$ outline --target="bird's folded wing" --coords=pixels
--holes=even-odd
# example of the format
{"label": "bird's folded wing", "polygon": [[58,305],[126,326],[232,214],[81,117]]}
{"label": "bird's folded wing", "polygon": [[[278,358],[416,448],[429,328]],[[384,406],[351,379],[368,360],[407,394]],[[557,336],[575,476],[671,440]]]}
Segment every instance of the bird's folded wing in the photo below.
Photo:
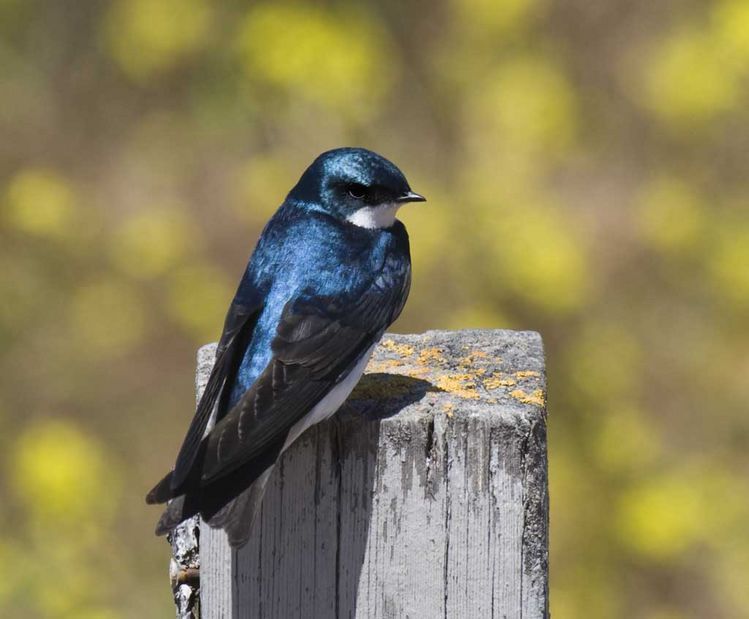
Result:
{"label": "bird's folded wing", "polygon": [[394,310],[399,309],[402,290],[380,287],[376,281],[353,300],[342,301],[333,297],[303,297],[287,304],[282,314],[275,338],[272,343],[273,357],[262,373],[236,405],[212,430],[206,439],[201,484],[208,484],[234,471],[286,436],[291,427],[308,413],[353,366],[392,321]]}
{"label": "bird's folded wing", "polygon": [[206,428],[215,405],[220,401],[225,404],[230,390],[224,387],[232,384],[258,317],[261,307],[256,304],[243,304],[235,301],[228,311],[222,336],[217,348],[215,362],[205,389],[197,407],[196,412],[182,444],[170,482],[171,489],[176,491],[187,478],[198,453]]}

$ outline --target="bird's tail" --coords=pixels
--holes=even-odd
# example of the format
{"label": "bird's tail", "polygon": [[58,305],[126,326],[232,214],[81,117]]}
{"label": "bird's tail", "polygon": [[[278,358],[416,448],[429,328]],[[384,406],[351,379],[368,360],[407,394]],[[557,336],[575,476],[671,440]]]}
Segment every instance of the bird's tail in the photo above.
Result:
{"label": "bird's tail", "polygon": [[146,503],[149,504],[164,503],[175,496],[171,486],[173,476],[173,472],[171,470],[165,477],[153,487],[146,497]]}
{"label": "bird's tail", "polygon": [[229,543],[232,548],[240,548],[247,543],[260,510],[267,482],[272,472],[274,467],[270,466],[245,490],[229,503],[213,515],[207,518],[206,522],[213,528],[221,528],[226,531]]}
{"label": "bird's tail", "polygon": [[187,496],[183,495],[169,501],[157,524],[155,531],[156,535],[160,536],[166,534],[182,522],[195,515],[200,511]]}
{"label": "bird's tail", "polygon": [[[267,482],[273,470],[273,465],[262,473],[249,487],[220,509],[212,514],[202,514],[205,521],[213,528],[221,528],[226,531],[229,543],[234,548],[240,548],[247,543],[260,510]],[[190,495],[183,495],[170,500],[157,525],[155,531],[157,535],[165,535],[182,522],[200,512],[200,508]]]}

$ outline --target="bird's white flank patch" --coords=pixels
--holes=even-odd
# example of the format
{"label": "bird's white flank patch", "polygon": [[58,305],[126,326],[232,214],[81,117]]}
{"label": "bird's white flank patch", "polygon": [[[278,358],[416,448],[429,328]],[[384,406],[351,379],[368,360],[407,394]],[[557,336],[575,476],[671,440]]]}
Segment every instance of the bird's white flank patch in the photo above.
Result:
{"label": "bird's white flank patch", "polygon": [[347,375],[340,380],[316,406],[290,429],[281,452],[286,450],[306,429],[328,418],[338,410],[349,395],[358,382],[369,360],[376,345],[376,342],[364,353],[360,359]]}
{"label": "bird's white flank patch", "polygon": [[397,211],[403,205],[395,203],[390,203],[372,207],[362,207],[347,218],[349,222],[360,227],[371,229],[389,228],[395,223]]}

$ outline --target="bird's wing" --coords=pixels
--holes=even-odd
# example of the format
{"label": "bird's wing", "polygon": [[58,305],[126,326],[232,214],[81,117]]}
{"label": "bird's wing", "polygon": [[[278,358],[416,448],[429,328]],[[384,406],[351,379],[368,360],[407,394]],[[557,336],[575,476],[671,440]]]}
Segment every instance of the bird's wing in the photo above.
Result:
{"label": "bird's wing", "polygon": [[273,357],[256,381],[235,406],[213,429],[205,440],[201,485],[207,485],[237,469],[286,437],[291,427],[308,413],[354,365],[394,319],[408,288],[408,277],[404,277],[402,286],[390,286],[377,277],[365,291],[354,299],[343,303],[333,297],[301,297],[284,308],[272,345]]}
{"label": "bird's wing", "polygon": [[190,473],[195,460],[208,423],[215,405],[219,402],[219,408],[225,405],[240,363],[248,345],[261,308],[261,304],[245,304],[235,301],[231,305],[226,318],[223,333],[217,348],[215,362],[205,389],[200,400],[194,417],[188,430],[179,453],[174,470],[171,476],[170,487],[174,491],[185,481]]}

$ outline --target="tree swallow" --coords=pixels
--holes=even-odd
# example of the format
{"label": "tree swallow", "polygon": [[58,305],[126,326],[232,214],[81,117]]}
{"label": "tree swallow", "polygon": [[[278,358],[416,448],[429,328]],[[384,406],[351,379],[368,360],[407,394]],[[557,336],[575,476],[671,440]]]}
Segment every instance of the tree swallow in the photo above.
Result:
{"label": "tree swallow", "polygon": [[399,316],[409,293],[411,274],[408,234],[395,214],[404,203],[425,201],[424,197],[412,191],[402,172],[394,164],[374,152],[359,148],[342,148],[323,153],[307,169],[263,231],[230,306],[216,354],[215,364],[173,468],[147,495],[147,503],[168,503],[155,531],[161,536],[197,513],[211,526],[224,529],[233,548],[246,544],[263,497],[265,485],[278,458],[307,428],[331,416],[344,402],[360,378],[374,348],[388,326]]}

